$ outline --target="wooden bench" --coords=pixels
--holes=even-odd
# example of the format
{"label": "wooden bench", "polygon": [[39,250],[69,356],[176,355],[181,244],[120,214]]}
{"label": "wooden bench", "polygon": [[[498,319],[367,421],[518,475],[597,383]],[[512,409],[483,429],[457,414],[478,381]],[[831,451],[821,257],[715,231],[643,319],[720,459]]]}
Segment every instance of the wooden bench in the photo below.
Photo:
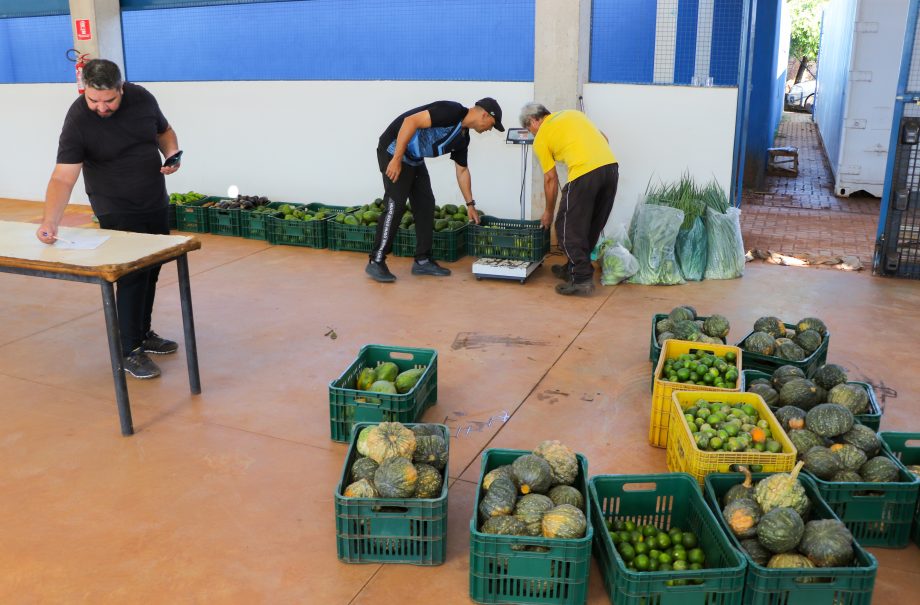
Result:
{"label": "wooden bench", "polygon": [[768,164],[767,169],[768,173],[783,176],[797,176],[799,167],[798,162],[798,149],[795,147],[775,147],[773,148],[768,148]]}

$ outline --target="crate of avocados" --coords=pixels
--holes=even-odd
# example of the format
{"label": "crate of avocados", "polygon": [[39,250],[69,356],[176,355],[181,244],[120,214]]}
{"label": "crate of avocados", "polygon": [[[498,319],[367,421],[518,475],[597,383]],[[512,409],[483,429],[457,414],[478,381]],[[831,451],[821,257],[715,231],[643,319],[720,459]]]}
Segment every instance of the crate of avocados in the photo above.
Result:
{"label": "crate of avocados", "polygon": [[663,448],[667,446],[672,392],[676,390],[697,391],[740,392],[741,352],[739,348],[733,346],[701,343],[668,339],[664,342],[657,366],[653,374],[652,402],[649,435],[649,443],[655,447]]}
{"label": "crate of avocados", "polygon": [[690,473],[702,486],[706,475],[718,472],[728,472],[734,464],[743,464],[753,469],[768,472],[790,471],[795,463],[797,450],[774,415],[760,396],[754,393],[735,393],[696,391],[675,391],[672,396],[666,459],[669,471]]}
{"label": "crate of avocados", "polygon": [[[864,408],[864,412],[854,414],[855,420],[877,432],[883,412],[875,395],[874,388],[868,383],[857,381],[845,381],[846,387],[832,388],[833,393],[828,395],[828,400],[832,403],[846,402],[851,410]],[[756,392],[762,396],[767,404],[773,409],[780,407],[779,394],[772,382],[772,374],[756,370],[742,370],[742,381],[744,392]],[[769,389],[766,384],[758,388],[757,381],[766,381],[770,383]]]}
{"label": "crate of avocados", "polygon": [[269,241],[274,244],[301,246],[321,249],[327,247],[327,220],[344,211],[346,207],[325,205],[318,203],[304,205],[281,204],[278,209],[278,213],[268,219]]}
{"label": "crate of avocados", "polygon": [[539,220],[524,220],[502,219],[482,214],[479,225],[469,225],[467,231],[467,252],[469,256],[540,262],[550,252],[550,230],[542,228]]}
{"label": "crate of avocados", "polygon": [[[789,474],[758,473],[753,475],[750,484],[741,473],[713,474],[706,478],[704,493],[706,501],[732,544],[748,560],[743,597],[743,605],[870,605],[878,566],[875,558],[853,538],[820,495],[814,483],[807,477],[796,476]],[[771,518],[764,526],[760,501],[768,505]],[[789,519],[792,533],[784,536],[782,529],[784,519]],[[797,542],[783,553],[775,555],[764,543],[778,550],[786,547],[792,542]],[[799,525],[792,516],[805,514],[809,521]],[[759,487],[763,480],[769,480],[768,486]]]}
{"label": "crate of avocados", "polygon": [[204,200],[212,203],[208,209],[208,223],[210,233],[218,235],[233,236],[239,237],[241,235],[240,228],[240,211],[239,202],[229,198],[213,197],[209,197]]}
{"label": "crate of avocados", "polygon": [[[915,477],[920,478],[920,432],[915,433],[907,432],[884,432],[878,433],[887,451],[899,460]],[[912,540],[920,548],[920,494],[918,500],[914,515],[914,521],[912,529]]]}
{"label": "crate of avocados", "polygon": [[590,512],[595,530],[594,548],[610,602],[619,605],[643,605],[650,603],[693,605],[741,605],[747,563],[730,542],[704,500],[695,479],[684,473],[642,475],[599,475],[592,477],[589,483]]}
{"label": "crate of avocados", "polygon": [[445,561],[448,508],[449,429],[443,424],[407,424],[393,423],[356,423],[350,437],[350,444],[340,480],[335,493],[336,535],[338,559],[348,563],[402,563],[430,566],[441,564]]}
{"label": "crate of avocados", "polygon": [[[526,603],[560,605],[584,605],[587,597],[593,530],[590,517],[586,514],[588,465],[586,459],[558,442],[548,441],[538,445],[536,452],[523,450],[487,449],[483,454],[474,510],[470,523],[470,598],[477,603]],[[560,476],[565,477],[560,485],[549,488]],[[521,480],[529,476],[529,484]]]}
{"label": "crate of avocados", "polygon": [[358,422],[416,422],[425,410],[437,402],[437,351],[430,349],[409,348],[378,345],[364,345],[358,356],[340,376],[330,382],[329,389],[331,437],[334,441],[344,442],[348,440],[354,424]]}
{"label": "crate of avocados", "polygon": [[[433,233],[432,246],[432,258],[439,261],[454,262],[465,256],[467,224],[463,224],[452,229],[448,228]],[[405,257],[415,257],[417,238],[414,225],[398,229],[393,249],[394,256]]]}
{"label": "crate of avocados", "polygon": [[[373,249],[377,227],[376,219],[380,214],[372,210],[364,211],[351,208],[336,216],[328,222],[327,245],[330,250],[365,252],[370,253]],[[376,213],[377,217],[371,217],[371,213]]]}
{"label": "crate of avocados", "polygon": [[207,198],[204,198],[200,200],[176,205],[176,216],[177,230],[181,231],[199,233],[209,233],[209,207],[214,203]]}
{"label": "crate of avocados", "polygon": [[799,368],[810,378],[822,364],[826,363],[828,353],[830,334],[824,322],[817,318],[806,318],[794,324],[784,323],[774,317],[762,317],[755,322],[753,331],[736,344],[744,351],[744,369],[753,369],[771,373],[780,366],[791,365]]}

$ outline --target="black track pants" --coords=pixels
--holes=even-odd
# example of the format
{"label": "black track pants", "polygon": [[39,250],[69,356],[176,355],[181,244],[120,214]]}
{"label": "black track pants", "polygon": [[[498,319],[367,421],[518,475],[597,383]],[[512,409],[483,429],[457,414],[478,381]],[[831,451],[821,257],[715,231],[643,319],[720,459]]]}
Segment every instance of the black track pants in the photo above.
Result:
{"label": "black track pants", "polygon": [[[117,281],[116,296],[116,305],[123,352],[126,355],[141,345],[151,327],[152,312],[160,266],[151,269],[131,274]],[[100,228],[132,232],[169,235],[168,208],[144,213],[115,213],[98,216]]]}
{"label": "black track pants", "polygon": [[415,259],[431,258],[433,233],[435,200],[428,171],[425,165],[413,166],[403,163],[399,179],[394,183],[386,175],[386,169],[393,156],[384,149],[378,148],[377,153],[378,164],[384,184],[384,213],[379,217],[374,247],[369,259],[378,262],[383,262],[391,251],[400,223],[406,208],[406,201],[410,199],[415,223],[416,243]]}
{"label": "black track pants", "polygon": [[587,173],[564,185],[555,223],[559,246],[568,258],[576,282],[592,281],[594,271],[590,258],[590,253],[596,245],[611,212],[616,194],[618,181],[618,164],[614,163],[600,167]]}

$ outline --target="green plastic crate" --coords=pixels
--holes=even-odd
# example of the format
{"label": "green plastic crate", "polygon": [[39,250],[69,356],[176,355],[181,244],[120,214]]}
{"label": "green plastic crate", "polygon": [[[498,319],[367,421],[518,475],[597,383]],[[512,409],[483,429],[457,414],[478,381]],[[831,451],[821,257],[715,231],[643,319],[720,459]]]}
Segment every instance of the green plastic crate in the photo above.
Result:
{"label": "green plastic crate", "polygon": [[377,226],[350,225],[332,220],[328,221],[327,237],[329,250],[343,251],[372,252],[376,235]]}
{"label": "green plastic crate", "polygon": [[320,249],[327,247],[327,234],[329,222],[329,218],[344,211],[345,207],[337,206],[330,206],[318,203],[306,204],[306,209],[313,211],[324,209],[329,211],[328,217],[320,220],[304,221],[286,220],[282,218],[270,217],[267,222],[269,231],[269,241],[274,244],[310,247]]}
{"label": "green plastic crate", "polygon": [[[882,432],[878,434],[883,441],[885,449],[906,466],[913,465],[920,465],[920,432]],[[914,514],[914,521],[911,534],[913,542],[920,548],[920,493]]]}
{"label": "green plastic crate", "polygon": [[176,204],[169,204],[168,209],[168,218],[169,230],[172,231],[177,229]]}
{"label": "green plastic crate", "polygon": [[[721,513],[721,500],[730,487],[745,481],[741,473],[717,473],[706,476],[704,492],[707,503],[735,548],[746,558],[748,564],[742,605],[870,605],[878,566],[876,559],[855,540],[853,544],[855,565],[850,567],[820,568],[771,569],[755,563],[741,546],[739,541],[729,529]],[[800,475],[799,480],[812,504],[811,519],[839,519],[820,495],[816,486],[809,477]],[[756,482],[770,475],[766,473],[754,473],[753,477]]]}
{"label": "green plastic crate", "polygon": [[[642,475],[601,475],[592,477],[589,483],[590,511],[595,532],[594,549],[610,601],[618,605],[644,605],[651,602],[660,605],[740,605],[745,581],[746,562],[730,543],[701,495],[697,481],[686,473]],[[676,526],[695,533],[707,558],[706,568],[701,570],[640,572],[629,570],[614,545],[606,528],[606,520],[631,520],[640,525],[652,524],[663,530]],[[689,580],[699,583],[683,583]]]}
{"label": "green plastic crate", "polygon": [[[433,232],[432,255],[434,260],[449,262],[454,262],[466,255],[466,235],[468,224],[459,229]],[[398,228],[393,248],[393,256],[404,257],[415,257],[417,238],[414,226],[408,229]]]}
{"label": "green plastic crate", "polygon": [[[240,209],[240,235],[245,238],[262,241],[268,241],[271,243],[269,226],[268,225],[271,215],[264,213],[257,213],[250,210],[244,210]],[[285,204],[285,202],[270,202],[266,205],[270,208],[276,209]],[[303,204],[286,203],[293,207],[302,207]]]}
{"label": "green plastic crate", "polygon": [[[350,482],[349,475],[352,464],[359,455],[356,448],[357,437],[361,430],[377,423],[359,423],[354,426],[340,481],[335,493],[336,535],[338,559],[348,563],[403,563],[430,566],[441,564],[445,561],[448,513],[448,465],[443,470],[443,486],[439,496],[431,499],[349,498],[342,494]],[[439,429],[449,449],[449,429],[444,425],[437,425]],[[411,428],[414,424],[405,424]]]}
{"label": "green plastic crate", "polygon": [[467,255],[478,257],[533,261],[542,261],[550,249],[550,230],[542,228],[539,220],[520,220],[504,219],[483,215],[479,225],[468,225],[467,234]]}
{"label": "green plastic crate", "polygon": [[[802,369],[807,377],[812,377],[819,367],[826,363],[829,345],[830,335],[829,330],[823,338],[821,346],[813,353],[801,361],[786,360],[778,357],[756,353],[744,349],[744,359],[743,368],[763,371],[771,374],[777,368],[784,365],[791,365]],[[743,343],[753,332],[753,330],[735,345],[741,348]],[[787,329],[795,331],[796,324],[783,324]]]}
{"label": "green plastic crate", "polygon": [[[240,216],[241,212],[239,208],[224,208],[208,207],[208,212],[209,230],[212,234],[238,237],[241,235],[240,226]],[[217,202],[228,200],[230,198],[213,197],[209,197],[202,201]]]}
{"label": "green plastic crate", "polygon": [[[855,385],[864,389],[867,393],[869,404],[869,411],[865,413],[853,416],[858,422],[870,428],[875,431],[879,431],[881,416],[882,418],[883,411],[875,395],[874,388],[868,383],[857,381],[848,381],[847,384]],[[756,370],[742,370],[742,390],[746,391],[749,383],[754,380],[759,378],[772,379],[772,374]]]}
{"label": "green plastic crate", "polygon": [[176,205],[176,214],[177,230],[186,232],[205,233],[209,233],[209,217],[208,208],[202,206],[209,198],[205,198],[185,205]]}
{"label": "green plastic crate", "polygon": [[[656,326],[659,320],[668,319],[668,314],[655,314],[653,316],[651,330],[650,347],[649,358],[653,365],[656,365],[660,356],[661,350],[661,346],[657,344],[656,331]],[[709,316],[701,316],[696,319],[705,321]]]}
{"label": "green plastic crate", "polygon": [[[539,537],[484,534],[478,531],[478,505],[483,495],[482,478],[486,473],[499,466],[510,464],[519,457],[533,452],[522,450],[488,449],[483,453],[476,502],[470,524],[470,598],[479,603],[527,603],[561,605],[581,605],[586,602],[593,530],[590,516],[586,514],[587,525],[585,537],[578,539],[552,539]],[[577,454],[579,472],[574,485],[588,502],[587,482],[588,462],[581,454]]]}
{"label": "green plastic crate", "polygon": [[[345,442],[349,439],[354,424],[358,422],[373,422],[396,421],[403,423],[412,423],[420,418],[425,409],[437,402],[437,351],[430,349],[407,348],[378,345],[365,345],[343,374],[330,382],[329,389],[331,436],[334,441]],[[401,372],[417,367],[426,366],[425,371],[412,390],[404,394],[371,393],[354,389],[360,371],[365,367],[373,367],[387,360],[395,363]]]}

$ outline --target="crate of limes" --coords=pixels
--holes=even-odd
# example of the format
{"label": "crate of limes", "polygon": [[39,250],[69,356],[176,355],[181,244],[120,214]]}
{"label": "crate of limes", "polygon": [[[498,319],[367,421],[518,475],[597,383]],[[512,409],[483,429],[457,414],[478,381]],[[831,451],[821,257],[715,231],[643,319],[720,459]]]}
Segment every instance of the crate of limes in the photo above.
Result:
{"label": "crate of limes", "polygon": [[685,473],[644,475],[600,475],[592,477],[589,483],[589,510],[595,532],[595,551],[610,601],[619,605],[637,605],[649,603],[711,604],[736,605],[741,603],[745,577],[745,562],[731,544],[704,500],[695,481]]}
{"label": "crate of limes", "polygon": [[728,472],[733,465],[742,464],[757,472],[784,472],[792,469],[795,464],[797,452],[795,447],[784,431],[780,423],[760,396],[754,393],[734,393],[699,391],[675,391],[672,396],[666,459],[669,471],[689,473],[702,485],[708,473]]}
{"label": "crate of limes", "polygon": [[711,390],[725,392],[740,392],[742,387],[741,374],[741,349],[734,346],[674,340],[670,339],[664,341],[661,354],[653,377],[653,398],[650,424],[649,441],[652,446],[664,448],[667,444],[672,392],[676,390],[689,391]]}

